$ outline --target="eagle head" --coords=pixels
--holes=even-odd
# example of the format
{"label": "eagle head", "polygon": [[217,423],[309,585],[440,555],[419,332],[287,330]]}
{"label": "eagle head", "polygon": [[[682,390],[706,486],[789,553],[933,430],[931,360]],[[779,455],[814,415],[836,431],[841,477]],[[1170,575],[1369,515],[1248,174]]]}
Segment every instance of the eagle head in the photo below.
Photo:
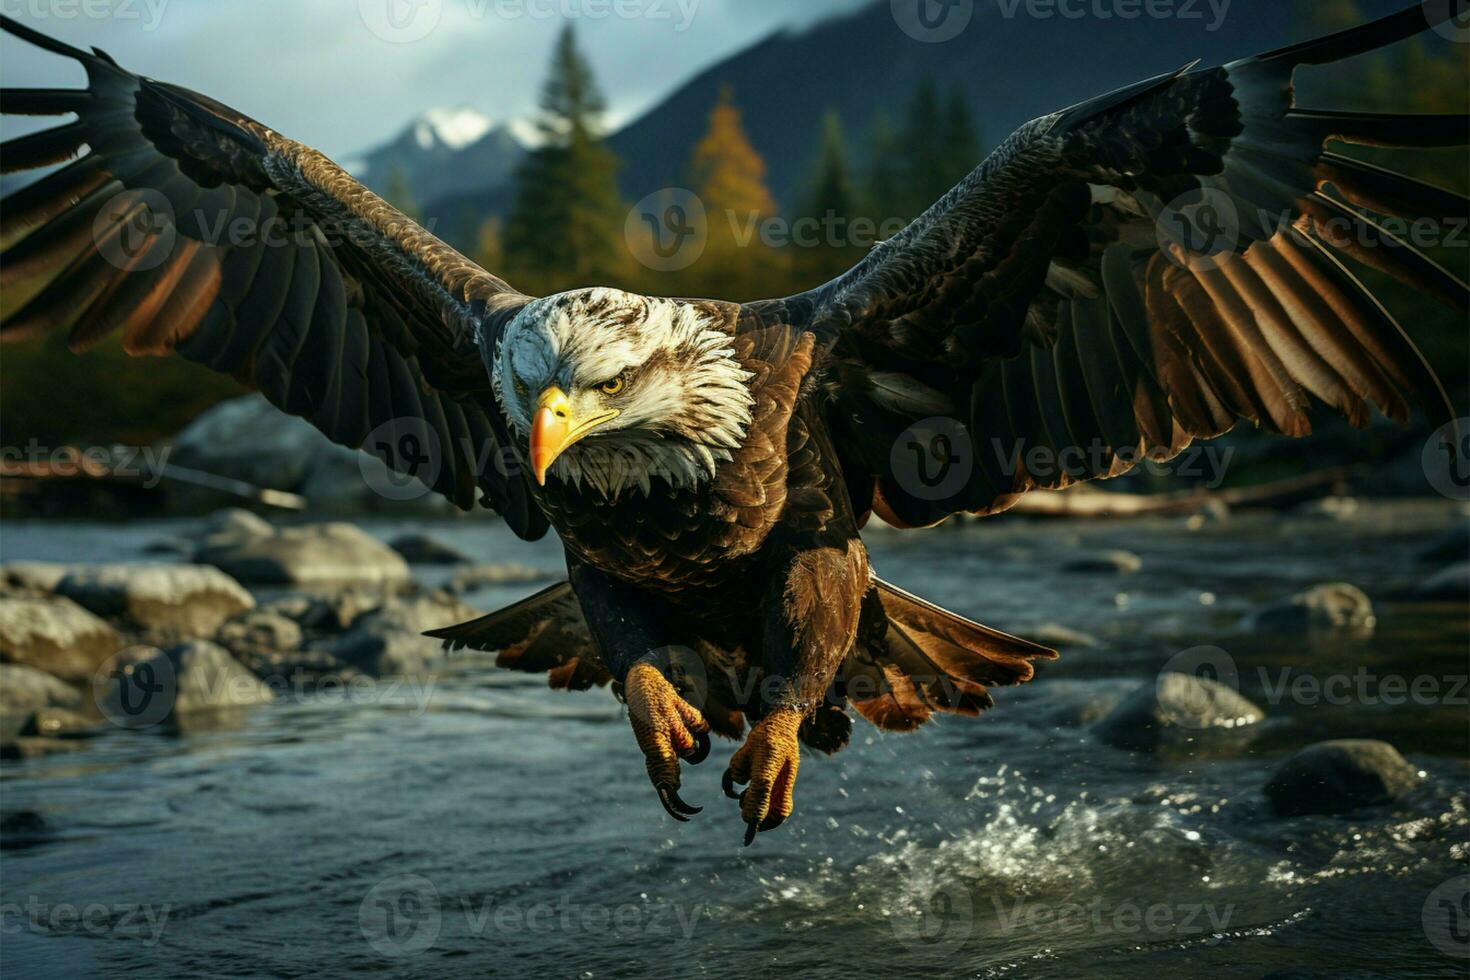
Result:
{"label": "eagle head", "polygon": [[744,442],[751,418],[750,373],[737,361],[729,333],[720,329],[703,306],[595,287],[532,300],[506,326],[493,350],[485,352],[495,394],[516,436],[516,450],[541,486],[551,477],[586,486],[612,497],[634,488],[649,494],[656,479],[676,486],[691,486],[706,478]]}

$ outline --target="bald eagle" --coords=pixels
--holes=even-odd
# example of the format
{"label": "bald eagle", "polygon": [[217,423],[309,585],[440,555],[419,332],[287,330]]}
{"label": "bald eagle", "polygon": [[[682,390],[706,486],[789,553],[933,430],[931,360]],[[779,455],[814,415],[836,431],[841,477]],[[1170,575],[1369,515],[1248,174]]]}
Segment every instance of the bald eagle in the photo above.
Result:
{"label": "bald eagle", "polygon": [[[595,287],[533,299],[465,259],[313,150],[206,96],[130,73],[101,52],[81,52],[7,19],[3,29],[85,67],[85,89],[4,89],[3,112],[76,118],[2,145],[4,172],[64,164],[3,200],[4,339],[64,330],[79,351],[117,330],[131,355],[180,355],[240,379],[344,446],[367,449],[466,509],[483,502],[527,540],[555,529],[564,547],[569,579],[512,607],[440,633],[449,645],[499,651],[503,666],[548,673],[555,688],[616,686],[661,804],[678,821],[699,810],[680,798],[680,765],[704,760],[711,731],[743,740],[723,776],[752,839],[790,816],[801,745],[832,753],[849,740],[851,710],[883,729],[912,730],[937,712],[975,715],[992,706],[990,686],[1023,683],[1052,651],[952,614],[876,578],[859,532],[872,514],[898,527],[931,526],[956,513],[996,514],[1030,490],[1118,476],[1144,459],[1163,460],[1246,419],[1271,432],[1301,437],[1319,403],[1363,426],[1374,406],[1391,419],[1454,413],[1431,367],[1353,269],[1366,265],[1464,311],[1467,287],[1386,226],[1388,217],[1464,223],[1467,199],[1328,147],[1340,143],[1427,148],[1467,143],[1466,117],[1378,115],[1297,107],[1294,69],[1353,57],[1433,27],[1426,4],[1333,36],[1207,70],[1189,66],[1027,123],[928,211],[835,280],[798,296],[747,303],[660,298]],[[222,236],[217,229],[284,229],[284,233]]]}

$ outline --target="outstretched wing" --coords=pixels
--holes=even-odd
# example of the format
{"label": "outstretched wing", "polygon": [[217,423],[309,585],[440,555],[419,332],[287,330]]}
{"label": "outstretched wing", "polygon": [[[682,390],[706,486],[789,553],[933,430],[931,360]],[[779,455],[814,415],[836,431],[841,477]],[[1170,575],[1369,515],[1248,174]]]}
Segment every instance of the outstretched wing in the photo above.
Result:
{"label": "outstretched wing", "polygon": [[66,328],[73,350],[83,350],[118,329],[130,355],[180,354],[256,387],[277,407],[307,419],[337,443],[374,452],[394,469],[420,477],[463,509],[483,498],[523,537],[540,537],[548,528],[521,473],[508,465],[509,438],[475,343],[476,329],[493,335],[527,300],[375,196],[322,155],[203,95],[133,75],[104,54],[79,51],[5,18],[3,29],[49,51],[79,60],[88,75],[85,90],[3,89],[0,106],[6,114],[76,115],[72,122],[3,143],[0,158],[5,173],[69,162],[2,201],[0,280],[5,293],[0,338],[18,339]]}
{"label": "outstretched wing", "polygon": [[1441,230],[1465,224],[1466,198],[1326,149],[1328,141],[1414,147],[1465,144],[1470,123],[1464,116],[1386,116],[1296,108],[1293,90],[1294,69],[1358,55],[1426,29],[1425,5],[1331,37],[1217,68],[1159,77],[1030,123],[1017,132],[934,207],[840,278],[807,294],[747,307],[756,322],[781,321],[814,331],[829,344],[827,412],[856,503],[902,525],[927,526],[957,511],[996,513],[1028,490],[1120,475],[1144,458],[1169,459],[1196,438],[1218,435],[1245,418],[1270,431],[1299,436],[1309,432],[1308,410],[1322,402],[1362,426],[1372,403],[1393,419],[1406,420],[1414,402],[1432,414],[1454,415],[1433,372],[1391,316],[1343,261],[1344,256],[1397,278],[1454,307],[1466,308],[1466,286],[1383,225],[1384,216],[1428,218]]}

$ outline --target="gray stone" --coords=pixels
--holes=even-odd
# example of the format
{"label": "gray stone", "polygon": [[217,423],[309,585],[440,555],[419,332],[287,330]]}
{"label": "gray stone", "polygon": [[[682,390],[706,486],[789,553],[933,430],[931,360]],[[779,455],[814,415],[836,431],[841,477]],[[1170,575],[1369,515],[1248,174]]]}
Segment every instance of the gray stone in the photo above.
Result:
{"label": "gray stone", "polygon": [[410,600],[394,602],[360,618],[347,633],[319,648],[365,673],[377,676],[400,674],[422,674],[430,672],[443,654],[442,641],[421,635],[426,631],[460,623],[482,614],[456,601],[431,596]]}
{"label": "gray stone", "polygon": [[427,534],[412,533],[399,536],[390,542],[390,546],[408,562],[416,564],[438,564],[443,565],[468,564],[473,560],[457,549]]}
{"label": "gray stone", "polygon": [[57,586],[69,570],[69,566],[57,563],[34,561],[12,561],[0,566],[0,575],[6,586],[22,592],[33,594],[45,594],[54,593]]}
{"label": "gray stone", "polygon": [[222,624],[214,636],[214,640],[247,666],[259,673],[259,665],[263,663],[278,662],[282,655],[299,651],[304,645],[303,631],[298,623],[278,613],[256,610],[241,615]]}
{"label": "gray stone", "polygon": [[74,708],[82,704],[83,696],[80,690],[40,670],[24,665],[0,663],[0,736],[12,737],[20,731],[29,716],[35,712],[52,708]]}
{"label": "gray stone", "polygon": [[387,598],[382,592],[362,589],[347,589],[323,595],[293,594],[271,600],[262,607],[266,611],[276,613],[294,621],[303,629],[331,633],[339,633],[349,628],[360,616],[381,607]]}
{"label": "gray stone", "polygon": [[22,736],[0,743],[0,759],[8,761],[18,761],[31,760],[54,754],[78,751],[84,747],[80,741],[33,736]]}
{"label": "gray stone", "polygon": [[1016,635],[1035,642],[1060,649],[1069,648],[1091,648],[1099,645],[1099,640],[1092,635],[1055,623],[1042,623],[1037,625],[1020,627],[1010,631]]}
{"label": "gray stone", "polygon": [[188,715],[246,708],[273,700],[273,692],[222,648],[208,641],[194,640],[154,654],[129,666],[133,678],[144,671],[156,694],[140,707],[135,692],[123,689],[130,681],[119,676],[99,685],[98,706],[107,718],[125,727],[145,727],[151,724],[180,724]]}
{"label": "gray stone", "polygon": [[409,568],[401,556],[352,524],[333,522],[274,530],[271,535],[219,545],[205,545],[196,554],[196,561],[214,565],[242,582],[260,585],[309,585],[367,583],[395,585],[409,581]]}
{"label": "gray stone", "polygon": [[1075,557],[1062,565],[1064,571],[1088,573],[1134,573],[1142,569],[1142,559],[1132,552],[1121,550],[1108,550]]}
{"label": "gray stone", "polygon": [[1265,606],[1248,616],[1242,625],[1245,629],[1257,632],[1286,633],[1300,633],[1342,630],[1356,632],[1370,632],[1376,623],[1371,600],[1358,587],[1345,583],[1331,583],[1314,587],[1291,597]]}
{"label": "gray stone", "polygon": [[120,618],[143,629],[167,632],[184,636],[209,636],[224,621],[256,606],[253,597],[240,584],[216,568],[205,565],[120,565],[79,566],[67,574],[57,586],[57,591],[98,615]]}
{"label": "gray stone", "polygon": [[68,599],[59,597],[2,596],[0,600],[0,661],[31,666],[66,680],[88,682],[97,668],[123,646],[122,639],[111,626]]}
{"label": "gray stone", "polygon": [[1156,681],[1139,687],[1096,725],[1094,731],[1102,740],[1116,747],[1139,751],[1154,750],[1168,743],[1182,743],[1201,735],[1238,730],[1259,722],[1264,716],[1263,711],[1231,687],[1207,678],[1167,671],[1158,675]]}
{"label": "gray stone", "polygon": [[104,723],[99,719],[68,708],[54,707],[46,707],[34,711],[20,728],[21,736],[68,737],[75,738],[88,736],[97,734]]}
{"label": "gray stone", "polygon": [[270,536],[276,532],[271,524],[252,512],[241,508],[228,508],[211,514],[204,523],[199,537],[201,546],[219,546],[235,544]]}
{"label": "gray stone", "polygon": [[1343,813],[1362,807],[1396,800],[1419,785],[1421,779],[1417,770],[1391,745],[1382,741],[1362,739],[1326,741],[1309,746],[1287,760],[1274,773],[1265,787],[1265,793],[1277,812],[1284,816]]}

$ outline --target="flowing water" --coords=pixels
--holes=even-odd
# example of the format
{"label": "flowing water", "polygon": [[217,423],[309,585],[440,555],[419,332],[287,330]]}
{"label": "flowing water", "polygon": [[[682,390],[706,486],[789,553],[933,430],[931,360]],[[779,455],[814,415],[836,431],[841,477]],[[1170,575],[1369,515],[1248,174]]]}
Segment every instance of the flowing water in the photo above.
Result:
{"label": "flowing water", "polygon": [[[729,745],[686,774],[684,797],[706,807],[690,824],[674,824],[659,809],[619,706],[607,692],[550,693],[540,680],[462,658],[432,683],[284,697],[226,728],[172,737],[115,731],[81,752],[1,767],[0,956],[5,976],[551,976],[584,977],[939,974],[985,977],[1437,977],[1466,975],[1468,822],[1467,604],[1395,604],[1390,598],[1435,570],[1415,560],[1424,543],[1466,517],[1451,505],[1367,506],[1349,518],[1244,516],[1192,528],[1178,518],[1105,523],[994,521],[927,533],[872,532],[875,568],[888,579],[990,624],[1015,629],[1053,622],[1095,634],[1098,646],[1070,648],[1030,686],[997,692],[998,708],[979,719],[945,718],[912,735],[881,734],[859,720],[851,746],[833,758],[804,756],[792,822],[743,849],[739,816],[717,787]],[[1253,737],[1162,757],[1131,754],[1100,743],[1085,724],[1184,648],[1222,647],[1238,670],[1240,689],[1268,712]],[[1274,765],[1305,744],[1336,737],[1375,737],[1394,743],[1427,778],[1406,800],[1344,816],[1279,819],[1260,792]],[[1379,624],[1371,637],[1310,639],[1245,633],[1235,627],[1248,609],[1322,581],[1354,581],[1375,598]],[[146,542],[182,531],[168,522],[122,526],[7,522],[0,545],[5,558],[138,559]],[[374,535],[426,529],[485,559],[558,568],[555,545],[517,542],[496,524],[366,523]],[[1143,557],[1136,574],[1064,573],[1058,566],[1079,551],[1119,546]],[[471,601],[488,610],[529,588],[476,592]]]}

